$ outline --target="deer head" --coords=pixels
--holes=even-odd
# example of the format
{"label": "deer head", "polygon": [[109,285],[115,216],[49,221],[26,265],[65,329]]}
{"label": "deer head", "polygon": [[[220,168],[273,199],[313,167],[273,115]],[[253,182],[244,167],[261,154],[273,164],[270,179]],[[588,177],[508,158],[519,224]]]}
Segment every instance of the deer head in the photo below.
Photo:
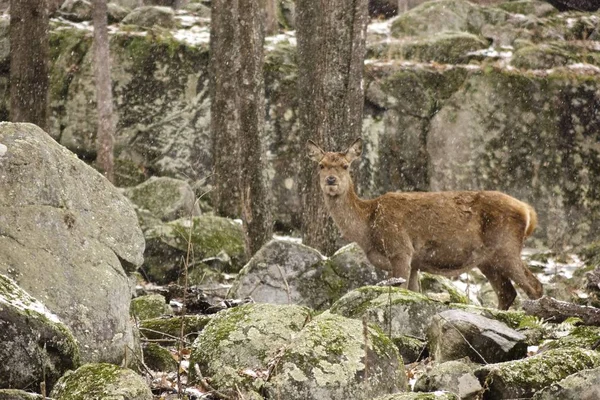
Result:
{"label": "deer head", "polygon": [[344,152],[326,152],[309,139],[307,143],[308,157],[319,164],[319,180],[322,191],[326,196],[335,197],[346,194],[353,186],[349,171],[350,164],[355,160],[359,158],[362,152],[362,139],[355,140],[349,148]]}

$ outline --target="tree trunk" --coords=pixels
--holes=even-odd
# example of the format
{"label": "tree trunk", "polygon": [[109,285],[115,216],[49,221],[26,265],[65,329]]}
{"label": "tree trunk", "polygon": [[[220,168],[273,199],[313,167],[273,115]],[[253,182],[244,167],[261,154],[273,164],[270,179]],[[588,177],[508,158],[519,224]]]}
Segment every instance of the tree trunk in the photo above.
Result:
{"label": "tree trunk", "polygon": [[48,6],[46,0],[10,0],[10,47],[10,95],[11,99],[10,112],[10,120],[14,122],[30,122],[47,131],[49,110],[48,105],[49,70],[49,44],[48,40],[49,24]]}
{"label": "tree trunk", "polygon": [[265,121],[264,66],[263,46],[264,40],[263,10],[256,0],[238,0],[239,6],[239,28],[241,73],[239,77],[240,134],[241,152],[241,185],[242,213],[246,242],[246,251],[249,257],[261,248],[272,237],[272,229],[271,206],[269,192],[264,174],[265,156],[266,152],[262,144]]}
{"label": "tree trunk", "polygon": [[94,48],[94,74],[96,87],[97,99],[98,126],[97,133],[97,157],[96,161],[99,169],[111,182],[114,182],[114,157],[113,152],[115,128],[113,120],[112,89],[112,85],[110,71],[110,63],[109,40],[107,26],[107,0],[93,0]]}
{"label": "tree trunk", "polygon": [[277,18],[277,4],[278,0],[263,0],[265,12],[264,11],[265,17],[265,24],[264,30],[268,35],[272,35],[277,33],[279,29]]}
{"label": "tree trunk", "polygon": [[210,59],[211,87],[211,132],[213,139],[213,200],[217,214],[232,217],[238,217],[240,213],[241,198],[240,193],[240,160],[238,140],[239,124],[237,85],[240,70],[239,49],[238,0],[213,0],[211,4]]}
{"label": "tree trunk", "polygon": [[[298,49],[298,81],[300,129],[303,142],[311,139],[327,149],[345,150],[352,140],[361,135],[364,94],[362,82],[364,63],[368,0],[297,0],[296,11],[296,18]],[[325,208],[314,167],[307,162],[300,184],[302,199],[302,230],[304,243],[330,255],[335,250],[335,242],[338,234]]]}

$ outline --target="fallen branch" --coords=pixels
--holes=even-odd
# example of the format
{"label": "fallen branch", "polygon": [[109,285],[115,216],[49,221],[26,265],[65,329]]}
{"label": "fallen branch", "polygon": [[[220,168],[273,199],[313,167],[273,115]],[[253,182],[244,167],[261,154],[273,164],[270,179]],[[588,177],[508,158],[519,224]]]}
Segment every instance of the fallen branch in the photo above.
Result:
{"label": "fallen branch", "polygon": [[527,300],[523,302],[523,310],[527,314],[539,317],[549,321],[560,323],[571,317],[577,317],[581,319],[584,325],[589,325],[600,326],[600,309],[594,307],[582,306],[567,302],[557,300],[551,297],[545,296],[536,300]]}

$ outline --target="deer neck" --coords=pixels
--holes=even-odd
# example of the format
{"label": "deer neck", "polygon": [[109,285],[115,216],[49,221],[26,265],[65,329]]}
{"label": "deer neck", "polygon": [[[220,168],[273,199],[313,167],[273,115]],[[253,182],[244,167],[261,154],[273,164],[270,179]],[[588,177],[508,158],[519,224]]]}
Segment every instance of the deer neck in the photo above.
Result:
{"label": "deer neck", "polygon": [[361,200],[356,194],[353,185],[345,194],[333,197],[325,195],[325,203],[334,221],[340,230],[345,239],[356,242],[362,247],[367,246],[368,236],[368,206],[365,201]]}

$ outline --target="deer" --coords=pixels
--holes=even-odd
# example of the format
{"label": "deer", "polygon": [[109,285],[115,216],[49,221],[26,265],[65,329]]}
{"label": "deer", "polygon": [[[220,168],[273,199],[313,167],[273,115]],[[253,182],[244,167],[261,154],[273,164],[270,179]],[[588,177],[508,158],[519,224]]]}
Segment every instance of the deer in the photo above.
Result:
{"label": "deer", "polygon": [[496,191],[389,192],[379,197],[364,200],[358,197],[350,173],[350,165],[362,155],[363,141],[359,138],[354,141],[345,152],[326,152],[311,140],[307,142],[308,157],[318,164],[319,183],[328,212],[346,240],[357,243],[361,247],[370,263],[377,268],[388,271],[392,278],[399,278],[410,291],[420,292],[419,271],[446,276],[455,276],[477,267],[489,281],[497,296],[499,309],[506,310],[512,305],[517,294],[512,282],[522,289],[530,299],[539,299],[543,294],[543,286],[521,259],[521,253],[525,239],[531,235],[537,224],[537,216],[533,207],[504,193]]}

